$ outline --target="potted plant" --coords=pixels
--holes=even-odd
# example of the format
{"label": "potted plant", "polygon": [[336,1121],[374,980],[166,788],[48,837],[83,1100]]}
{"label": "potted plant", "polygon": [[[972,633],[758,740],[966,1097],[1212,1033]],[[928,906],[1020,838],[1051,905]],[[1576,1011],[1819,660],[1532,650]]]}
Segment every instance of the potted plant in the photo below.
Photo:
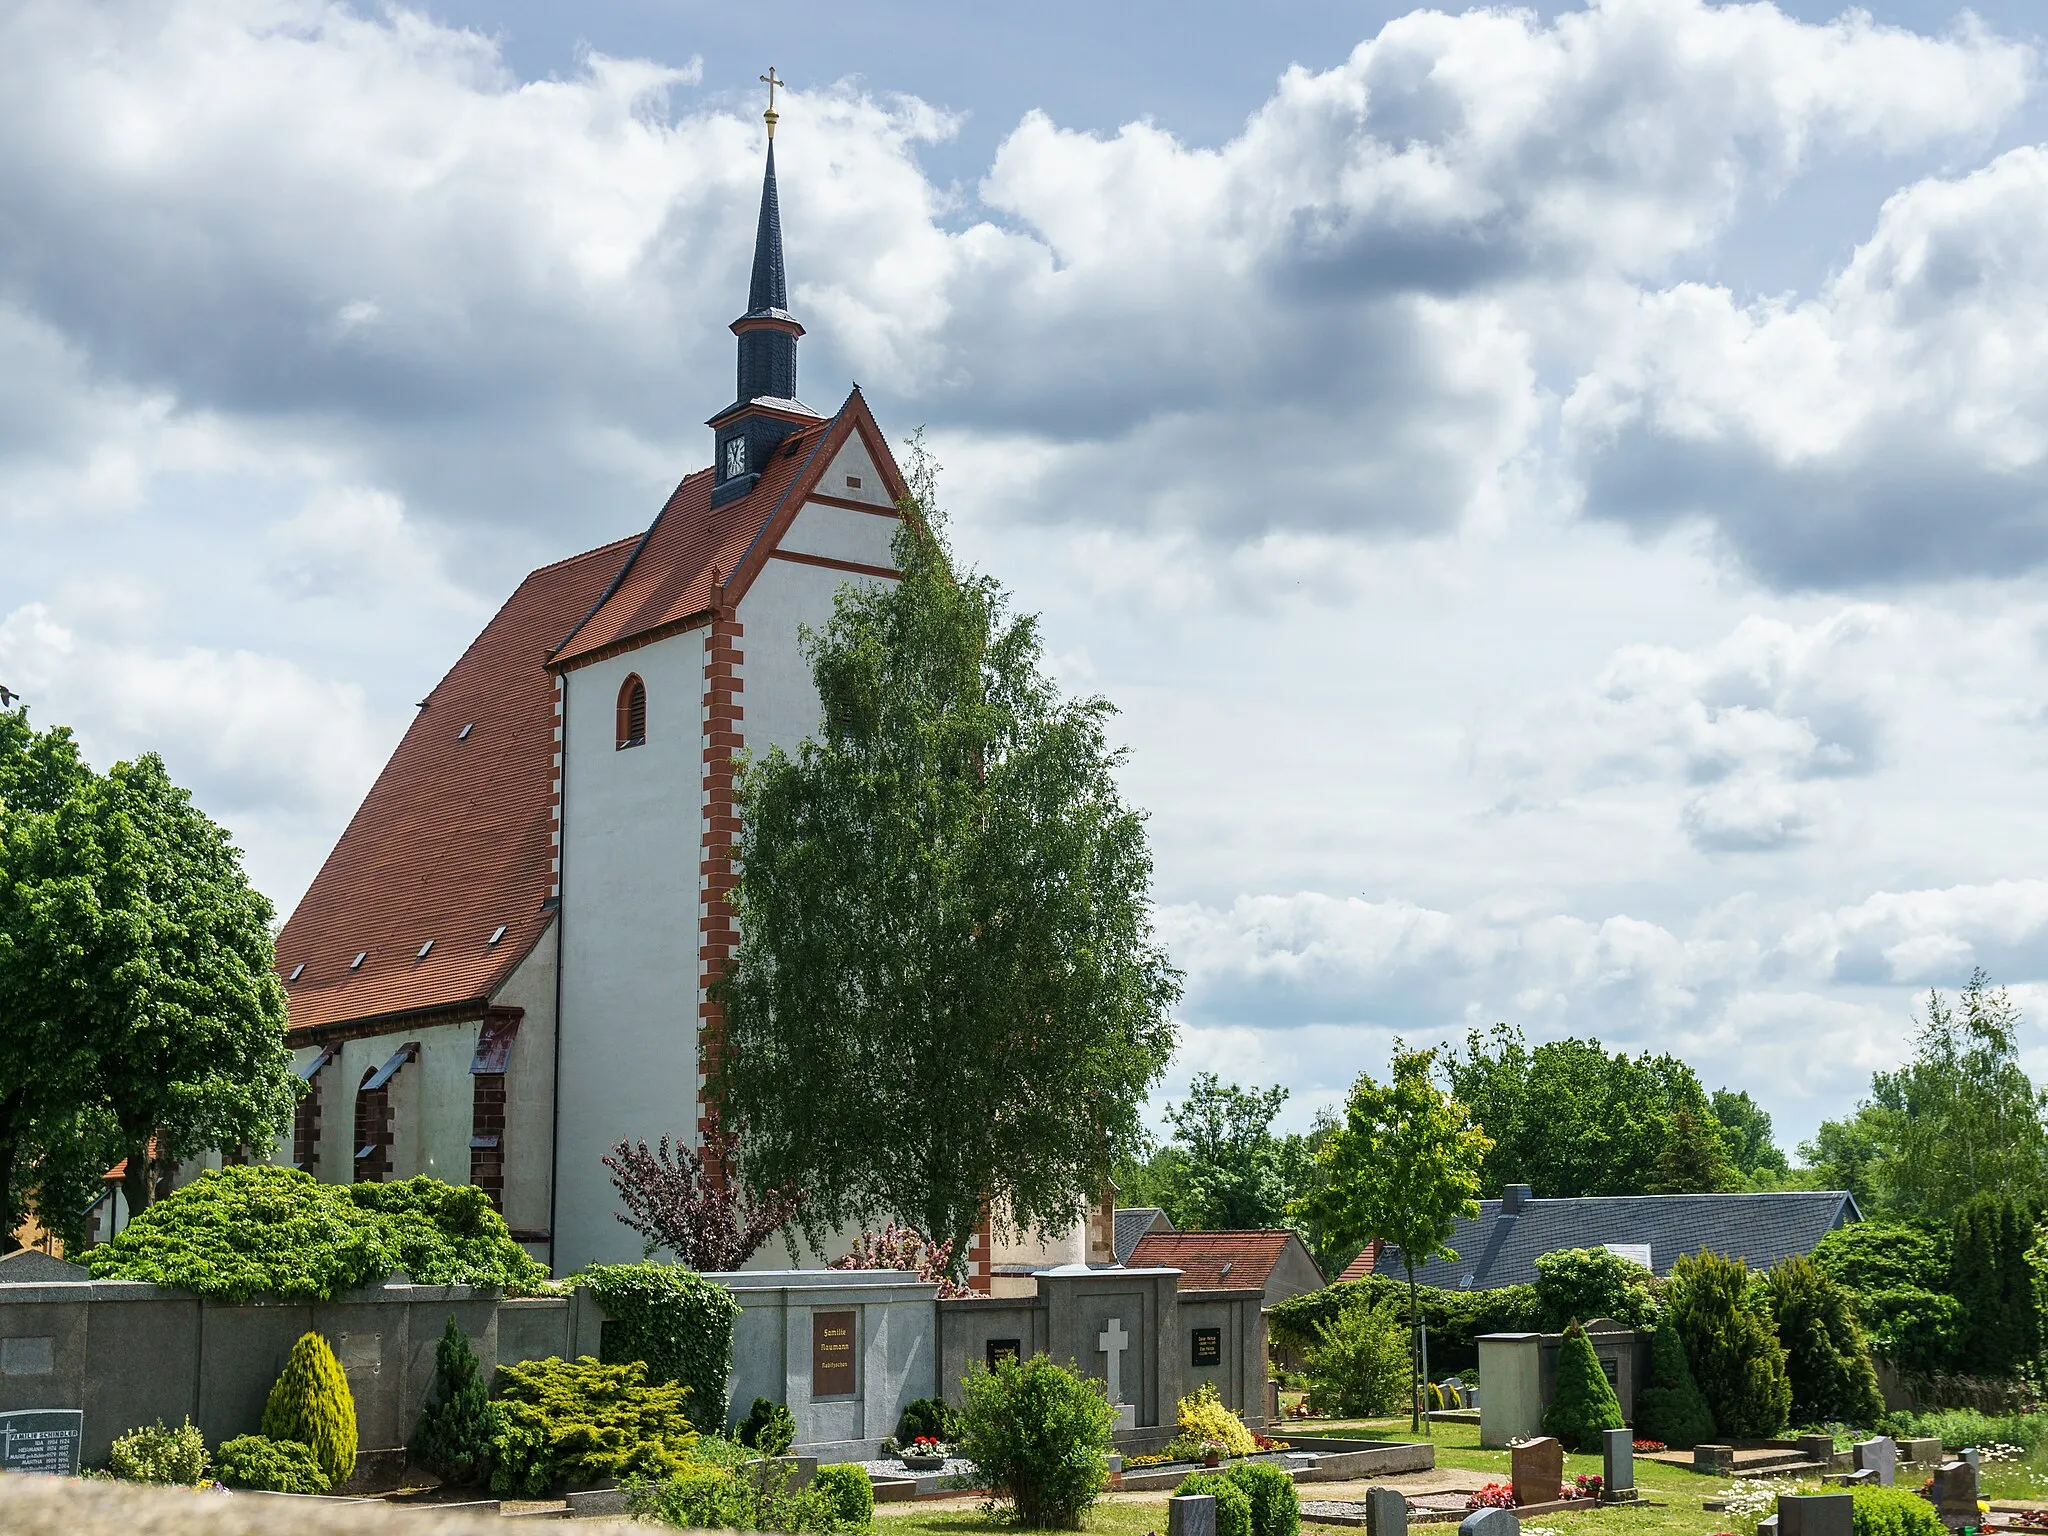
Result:
{"label": "potted plant", "polygon": [[920,1436],[899,1451],[899,1458],[905,1467],[914,1471],[937,1471],[943,1469],[949,1454],[949,1448],[942,1442],[930,1437]]}
{"label": "potted plant", "polygon": [[1205,1440],[1201,1447],[1202,1465],[1206,1468],[1217,1468],[1220,1464],[1225,1448],[1219,1441]]}

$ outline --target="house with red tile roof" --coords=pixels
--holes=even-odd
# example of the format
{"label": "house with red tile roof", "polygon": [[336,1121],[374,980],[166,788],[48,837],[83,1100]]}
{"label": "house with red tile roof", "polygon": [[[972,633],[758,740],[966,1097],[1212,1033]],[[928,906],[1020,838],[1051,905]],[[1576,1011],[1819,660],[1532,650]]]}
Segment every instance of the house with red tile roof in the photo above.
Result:
{"label": "house with red tile roof", "polygon": [[278,1158],[334,1182],[430,1175],[486,1189],[522,1242],[560,1274],[591,1261],[638,1259],[642,1242],[614,1217],[618,1202],[600,1158],[622,1139],[694,1138],[703,1128],[703,1086],[722,1046],[722,1016],[707,990],[733,955],[734,756],[796,745],[815,727],[819,702],[798,642],[802,625],[823,626],[843,582],[888,582],[905,481],[858,388],[828,417],[797,398],[796,347],[804,329],[788,308],[771,124],[748,306],[736,322],[738,389],[710,421],[712,466],[685,475],[641,534],[577,554],[529,574],[430,694],[277,940],[296,1062],[309,1088]]}
{"label": "house with red tile roof", "polygon": [[1132,1268],[1173,1268],[1183,1272],[1178,1286],[1184,1291],[1256,1290],[1263,1293],[1265,1307],[1323,1288],[1325,1280],[1299,1235],[1287,1229],[1238,1231],[1148,1231],[1138,1239],[1127,1261]]}

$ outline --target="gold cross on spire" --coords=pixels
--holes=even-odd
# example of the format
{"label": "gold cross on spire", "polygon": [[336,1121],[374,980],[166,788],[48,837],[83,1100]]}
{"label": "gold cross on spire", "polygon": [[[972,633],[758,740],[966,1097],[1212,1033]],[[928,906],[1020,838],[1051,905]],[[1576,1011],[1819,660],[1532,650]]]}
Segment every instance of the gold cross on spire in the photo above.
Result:
{"label": "gold cross on spire", "polygon": [[769,98],[768,107],[764,115],[768,137],[772,140],[779,115],[775,109],[775,90],[787,84],[778,78],[772,64],[769,71],[758,78],[769,87]]}

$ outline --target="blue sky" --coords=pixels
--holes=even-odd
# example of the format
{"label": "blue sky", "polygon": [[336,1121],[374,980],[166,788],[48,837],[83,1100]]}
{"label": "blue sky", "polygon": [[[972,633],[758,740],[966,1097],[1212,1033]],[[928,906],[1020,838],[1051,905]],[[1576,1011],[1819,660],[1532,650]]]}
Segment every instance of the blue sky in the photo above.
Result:
{"label": "blue sky", "polygon": [[758,185],[762,69],[791,82],[778,148],[805,396],[829,406],[857,377],[893,434],[929,427],[960,546],[1038,611],[1061,679],[1116,702],[1130,795],[1152,813],[1160,926],[1189,982],[1172,1092],[1196,1069],[1289,1086],[1297,1124],[1405,1037],[1449,1040],[1496,1020],[1687,1055],[1710,1085],[1748,1088],[1795,1141],[1905,1052],[1916,996],[1986,965],[2036,1018],[2048,1011],[2048,387],[2048,134],[2036,6],[1725,6],[1670,0],[1454,13],[1381,6],[720,7],[653,3],[362,8],[316,0],[22,1],[0,16],[0,672],[104,761],[154,746],[246,847],[254,878],[288,909],[427,688],[525,569],[637,528],[710,446],[700,422],[723,402]]}

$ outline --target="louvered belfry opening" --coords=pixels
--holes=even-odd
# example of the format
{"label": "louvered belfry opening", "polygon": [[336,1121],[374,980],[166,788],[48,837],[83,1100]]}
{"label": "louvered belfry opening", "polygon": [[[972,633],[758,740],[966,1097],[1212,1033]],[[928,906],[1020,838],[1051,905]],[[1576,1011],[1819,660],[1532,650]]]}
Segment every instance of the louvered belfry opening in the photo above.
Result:
{"label": "louvered belfry opening", "polygon": [[643,745],[646,739],[647,702],[645,685],[638,675],[630,675],[620,689],[617,716],[617,748],[622,749]]}

